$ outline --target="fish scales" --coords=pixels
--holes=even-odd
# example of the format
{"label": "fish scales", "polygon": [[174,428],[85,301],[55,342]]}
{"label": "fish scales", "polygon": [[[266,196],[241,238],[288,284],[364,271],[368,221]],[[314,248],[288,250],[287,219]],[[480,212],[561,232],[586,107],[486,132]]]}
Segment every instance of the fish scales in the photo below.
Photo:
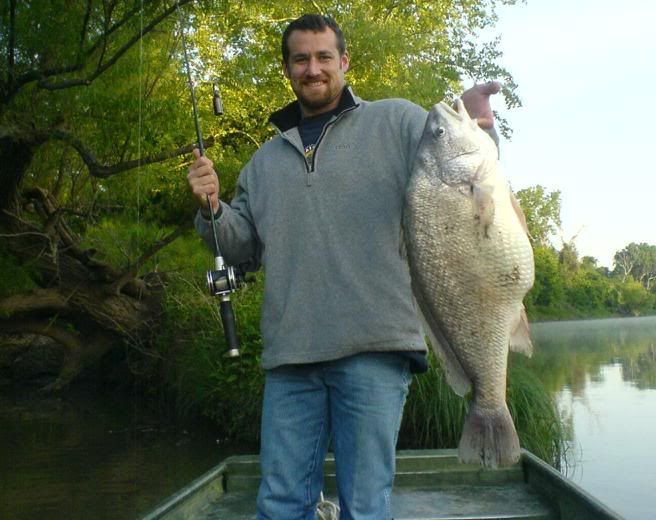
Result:
{"label": "fish scales", "polygon": [[[519,323],[521,328],[522,299],[533,283],[534,271],[532,250],[507,182],[501,173],[493,141],[471,121],[461,105],[458,113],[441,103],[430,112],[407,190],[404,212],[404,236],[414,295],[434,350],[444,363],[447,379],[456,392],[463,395],[471,384],[473,395],[459,447],[460,460],[493,466],[513,464],[519,458],[519,442],[505,402],[507,358],[511,336]],[[530,345],[526,329],[518,347],[529,351]]]}

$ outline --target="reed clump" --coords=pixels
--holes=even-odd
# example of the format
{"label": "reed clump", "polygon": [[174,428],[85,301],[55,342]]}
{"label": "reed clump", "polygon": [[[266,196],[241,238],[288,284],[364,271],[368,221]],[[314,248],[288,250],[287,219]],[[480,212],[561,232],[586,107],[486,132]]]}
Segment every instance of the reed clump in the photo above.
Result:
{"label": "reed clump", "polygon": [[[430,353],[429,358],[429,371],[414,378],[407,401],[399,439],[399,448],[427,449],[456,448],[460,438],[465,417],[467,413],[469,397],[461,398],[453,392],[446,382],[441,365]],[[537,377],[526,365],[511,355],[508,373],[507,402],[517,430],[521,446],[557,468],[566,463],[568,427],[565,421],[561,419],[556,403]]]}

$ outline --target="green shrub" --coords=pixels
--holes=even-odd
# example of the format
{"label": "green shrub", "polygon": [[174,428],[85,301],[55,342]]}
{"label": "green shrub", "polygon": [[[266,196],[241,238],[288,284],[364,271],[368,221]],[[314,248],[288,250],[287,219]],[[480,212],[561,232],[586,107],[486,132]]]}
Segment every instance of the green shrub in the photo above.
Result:
{"label": "green shrub", "polygon": [[566,440],[572,436],[571,427],[561,418],[560,413],[554,399],[548,392],[533,371],[527,367],[524,360],[511,354],[508,375],[507,402],[519,436],[521,446],[560,470],[562,464],[567,462]]}
{"label": "green shrub", "polygon": [[225,358],[226,347],[219,312],[219,302],[208,295],[202,278],[205,272],[198,272],[196,278],[190,280],[188,274],[175,276],[167,290],[162,330],[158,338],[159,349],[165,359],[169,360],[169,367],[165,376],[166,383],[175,395],[177,409],[180,414],[201,414],[211,419],[218,427],[221,436],[232,441],[254,443],[259,437],[260,412],[263,386],[263,374],[260,367],[261,341],[259,331],[259,311],[261,303],[262,283],[261,275],[232,297],[233,307],[236,316],[241,355],[236,358]]}
{"label": "green shrub", "polygon": [[0,277],[0,297],[6,297],[28,291],[37,287],[33,279],[34,274],[29,263],[22,263],[0,245],[0,271],[2,274]]}
{"label": "green shrub", "polygon": [[[430,366],[428,372],[415,377],[408,398],[399,439],[399,446],[404,448],[425,449],[454,448],[458,445],[468,407],[468,396],[464,399],[456,395],[447,384],[440,365],[430,353],[429,358]],[[517,430],[521,446],[556,467],[560,467],[565,451],[567,428],[561,419],[554,401],[537,377],[521,363],[510,363],[508,373],[507,402]]]}
{"label": "green shrub", "polygon": [[467,409],[466,400],[456,395],[446,382],[441,365],[431,353],[429,357],[429,370],[425,373],[415,377],[411,386],[404,412],[404,416],[399,437],[399,446],[403,448],[425,449],[452,448],[457,447]]}

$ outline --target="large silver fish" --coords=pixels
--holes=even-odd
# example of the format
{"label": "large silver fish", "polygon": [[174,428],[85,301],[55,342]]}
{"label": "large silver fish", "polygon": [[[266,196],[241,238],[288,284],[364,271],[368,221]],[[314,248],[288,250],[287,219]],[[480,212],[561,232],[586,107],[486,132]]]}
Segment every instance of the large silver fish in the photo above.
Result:
{"label": "large silver fish", "polygon": [[434,106],[429,113],[406,194],[403,227],[414,296],[434,351],[442,360],[450,386],[462,397],[473,386],[473,395],[459,445],[460,461],[492,467],[511,465],[519,459],[519,440],[506,403],[506,377],[509,346],[530,355],[532,347],[522,301],[534,281],[534,261],[523,215],[500,168],[497,146],[469,115],[459,99],[456,111],[443,103]]}

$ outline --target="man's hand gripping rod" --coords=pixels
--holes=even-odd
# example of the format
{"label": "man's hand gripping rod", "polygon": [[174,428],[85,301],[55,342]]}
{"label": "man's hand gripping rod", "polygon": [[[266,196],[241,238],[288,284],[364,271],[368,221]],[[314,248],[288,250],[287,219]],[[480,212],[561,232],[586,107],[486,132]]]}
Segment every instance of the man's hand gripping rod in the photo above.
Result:
{"label": "man's hand gripping rod", "polygon": [[[230,299],[230,293],[235,292],[244,284],[244,275],[239,269],[226,265],[219,249],[213,210],[209,193],[207,199],[214,242],[215,264],[215,270],[206,272],[207,285],[212,296],[219,296],[220,302],[220,314],[227,346],[226,357],[236,357],[240,355],[238,337],[236,331],[235,318]],[[205,154],[203,139],[199,122],[197,106],[191,73],[187,49],[183,20],[178,5],[178,11],[180,18],[184,58],[191,97],[192,106],[199,151],[201,156]],[[217,116],[223,114],[223,109],[218,87],[214,84],[213,91],[213,98],[214,112]]]}

